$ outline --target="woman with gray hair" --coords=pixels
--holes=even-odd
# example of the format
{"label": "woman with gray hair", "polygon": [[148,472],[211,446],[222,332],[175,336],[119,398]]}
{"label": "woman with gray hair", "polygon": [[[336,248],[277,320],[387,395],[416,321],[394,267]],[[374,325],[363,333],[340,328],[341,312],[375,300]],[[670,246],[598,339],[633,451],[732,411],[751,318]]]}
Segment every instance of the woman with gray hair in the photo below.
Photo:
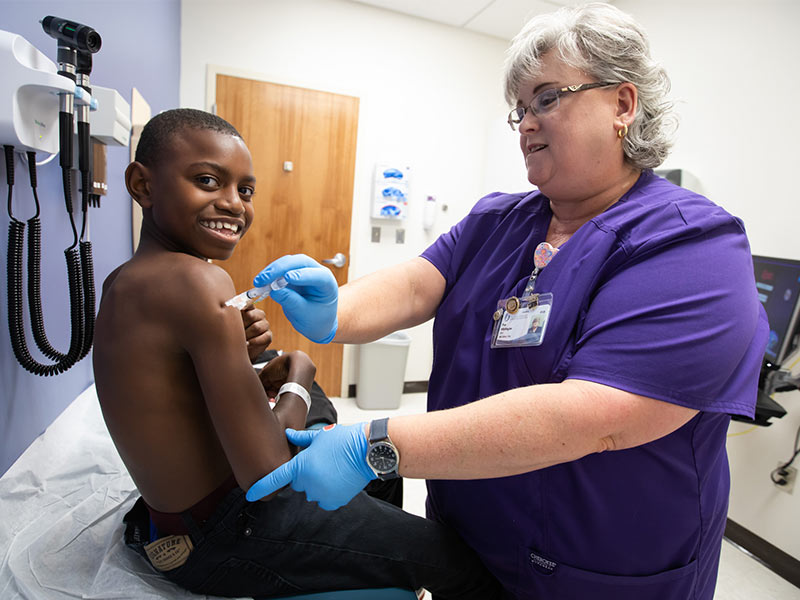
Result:
{"label": "woman with gray hair", "polygon": [[468,215],[417,258],[361,278],[338,289],[331,274],[305,256],[279,258],[254,279],[262,286],[284,275],[290,286],[272,293],[298,331],[318,342],[363,343],[435,317],[427,414],[394,417],[320,432],[287,432],[289,439],[307,449],[250,488],[248,498],[254,501],[289,483],[328,509],[345,504],[369,479],[402,476],[428,479],[428,516],[454,527],[504,585],[510,599],[713,599],[730,482],[724,441],[731,413],[753,417],[768,327],[756,293],[750,251],[742,223],[704,197],[674,185],[652,173],[668,154],[673,126],[666,73],[651,59],[646,35],[632,18],[608,4],[592,4],[534,18],[513,41],[506,62],[506,96],[513,107],[507,118],[519,141],[532,191],[514,194],[495,193],[480,200]]}

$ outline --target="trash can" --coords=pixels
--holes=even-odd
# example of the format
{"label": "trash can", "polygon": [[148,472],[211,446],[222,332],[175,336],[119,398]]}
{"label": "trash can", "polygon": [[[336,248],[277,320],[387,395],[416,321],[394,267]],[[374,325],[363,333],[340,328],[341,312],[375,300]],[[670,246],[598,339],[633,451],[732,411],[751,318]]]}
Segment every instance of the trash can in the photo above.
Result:
{"label": "trash can", "polygon": [[398,331],[373,342],[361,345],[359,353],[359,372],[356,390],[356,404],[363,409],[395,409],[399,407],[404,385],[404,379],[408,353],[411,338],[406,332]]}

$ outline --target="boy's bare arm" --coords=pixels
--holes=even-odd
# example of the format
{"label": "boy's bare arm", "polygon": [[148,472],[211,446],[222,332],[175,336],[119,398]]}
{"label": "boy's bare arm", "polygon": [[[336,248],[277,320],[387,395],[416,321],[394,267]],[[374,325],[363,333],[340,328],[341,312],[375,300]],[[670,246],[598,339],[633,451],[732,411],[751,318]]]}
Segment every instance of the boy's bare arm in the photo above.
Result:
{"label": "boy's bare arm", "polygon": [[[258,373],[263,387],[270,398],[275,398],[283,384],[288,381],[297,382],[310,392],[316,371],[316,367],[308,356],[300,351],[295,351],[275,357]],[[290,400],[295,394],[286,391],[278,400],[274,408],[274,413],[283,427],[290,427],[294,429],[304,428],[307,415],[305,402],[301,399],[303,410],[297,411],[298,403],[294,400]]]}
{"label": "boy's bare arm", "polygon": [[221,268],[198,262],[185,273],[184,294],[183,306],[175,310],[176,320],[175,325],[182,345],[191,356],[206,405],[215,429],[239,485],[245,490],[258,479],[290,458],[291,454],[283,431],[285,426],[303,427],[305,419],[305,405],[300,398],[287,394],[283,397],[281,416],[288,422],[283,425],[269,407],[266,393],[249,359],[242,318],[238,310],[224,306],[224,301],[235,293],[231,279]]}

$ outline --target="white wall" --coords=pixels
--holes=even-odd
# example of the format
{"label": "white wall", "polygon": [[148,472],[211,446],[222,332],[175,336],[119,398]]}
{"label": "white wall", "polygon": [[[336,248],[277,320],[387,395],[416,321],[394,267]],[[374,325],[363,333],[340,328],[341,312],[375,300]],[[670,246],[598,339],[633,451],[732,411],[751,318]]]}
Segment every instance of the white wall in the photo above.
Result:
{"label": "white wall", "polygon": [[[515,157],[511,182],[518,189],[528,189],[514,135],[506,125],[501,85],[501,68],[506,41],[362,5],[338,0],[232,0],[228,1],[184,0],[182,16],[181,106],[206,108],[206,65],[211,64],[259,73],[271,81],[358,96],[360,101],[349,280],[417,255],[468,211],[481,195],[496,190],[500,180],[508,181],[506,161],[497,160],[506,151]],[[371,222],[369,208],[374,165],[379,162],[396,162],[411,167],[412,205],[410,217],[405,224],[405,244],[395,244],[395,226],[383,226],[381,244],[370,243]],[[411,331],[412,340],[405,381],[419,381],[428,379],[432,357],[430,322]],[[421,205],[430,194],[449,210],[438,213],[435,230],[427,233],[422,228]],[[355,382],[357,361],[354,347],[345,349],[345,384]],[[508,145],[489,153],[489,140],[507,139]]]}
{"label": "white wall", "polygon": [[615,5],[635,16],[649,32],[653,53],[664,65],[670,75],[681,121],[677,143],[665,166],[687,168],[696,176],[708,197],[745,221],[754,254],[800,258],[800,240],[797,235],[797,204],[790,181],[798,160],[797,141],[800,136],[800,122],[796,115],[800,89],[800,79],[794,76],[800,53],[800,44],[797,40],[797,26],[800,21],[800,3],[795,0],[672,0],[666,3],[643,0],[616,0]]}
{"label": "white wall", "polygon": [[[668,3],[643,0],[616,0],[615,5],[635,16],[649,32],[654,55],[665,65],[671,77],[681,119],[676,147],[665,166],[686,168],[697,178],[703,193],[745,222],[754,254],[800,259],[799,214],[793,181],[800,155],[797,150],[800,130],[797,108],[800,97],[800,80],[796,76],[800,50],[796,29],[800,21],[800,3],[795,0],[672,0]],[[771,426],[728,438],[732,483],[729,517],[800,560],[800,484],[791,496],[777,489],[769,479],[770,470],[790,458],[795,434],[800,423],[800,391],[779,394],[775,397],[789,412]],[[747,431],[751,428],[735,422],[730,429],[731,434]]]}

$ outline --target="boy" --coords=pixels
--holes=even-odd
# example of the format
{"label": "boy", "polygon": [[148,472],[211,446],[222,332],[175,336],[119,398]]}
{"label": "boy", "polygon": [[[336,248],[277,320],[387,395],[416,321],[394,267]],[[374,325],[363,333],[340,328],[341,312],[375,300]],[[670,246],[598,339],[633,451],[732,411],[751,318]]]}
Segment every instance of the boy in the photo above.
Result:
{"label": "boy", "polygon": [[[323,590],[381,587],[427,588],[439,598],[498,598],[498,586],[472,552],[450,530],[362,494],[338,511],[328,512],[305,500],[305,496],[286,487],[265,502],[247,503],[243,490],[292,456],[283,429],[303,429],[315,366],[305,354],[296,351],[273,360],[257,375],[249,360],[266,345],[254,317],[244,317],[223,302],[237,293],[227,273],[206,259],[226,260],[253,221],[255,181],[250,153],[237,131],[224,120],[202,111],[179,109],[156,115],[144,128],[133,163],[126,169],[126,184],[132,198],[144,208],[140,245],[132,259],[113,272],[105,283],[95,331],[94,368],[98,395],[108,430],[142,497],[126,517],[126,542],[142,554],[171,581],[194,592],[214,595],[271,597]],[[279,396],[273,411],[268,406],[267,392],[275,393],[287,381],[300,385]]]}

